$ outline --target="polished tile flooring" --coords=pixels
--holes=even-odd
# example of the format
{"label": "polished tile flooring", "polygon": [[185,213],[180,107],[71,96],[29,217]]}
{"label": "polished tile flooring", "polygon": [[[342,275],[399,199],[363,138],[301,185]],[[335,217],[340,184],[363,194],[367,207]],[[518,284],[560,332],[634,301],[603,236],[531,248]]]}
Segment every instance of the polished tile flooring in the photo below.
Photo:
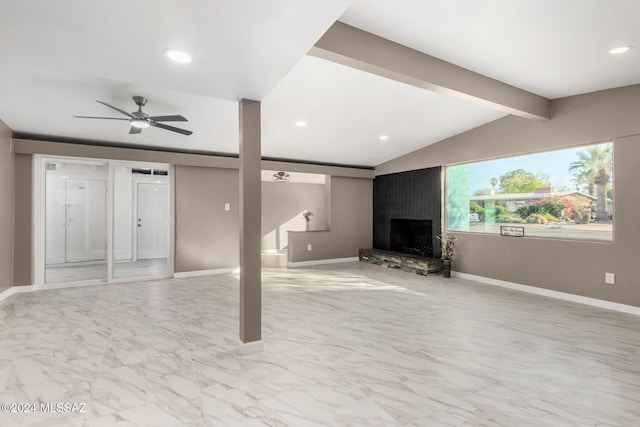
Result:
{"label": "polished tile flooring", "polygon": [[0,414],[0,426],[494,426],[640,426],[640,317],[460,280],[420,276],[360,262],[302,269],[264,269],[263,274],[263,323],[264,353],[238,355],[238,280],[236,275],[226,275],[61,289],[14,295],[0,303],[0,402],[86,404],[83,412]]}
{"label": "polished tile flooring", "polygon": [[[46,283],[53,283],[98,280],[107,280],[107,262],[90,262],[88,263],[72,263],[52,265],[45,266],[45,279]],[[167,275],[168,273],[167,258],[158,258],[156,259],[145,259],[128,262],[118,262],[114,263],[114,278],[126,278],[150,276]]]}

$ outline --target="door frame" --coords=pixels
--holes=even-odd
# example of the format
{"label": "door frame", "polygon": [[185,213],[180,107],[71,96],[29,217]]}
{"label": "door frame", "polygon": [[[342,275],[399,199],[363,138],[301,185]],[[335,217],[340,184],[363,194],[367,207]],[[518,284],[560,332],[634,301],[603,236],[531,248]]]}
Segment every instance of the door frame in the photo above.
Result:
{"label": "door frame", "polygon": [[[138,162],[121,160],[34,154],[33,159],[33,207],[34,259],[33,271],[34,275],[34,286],[38,288],[53,288],[80,285],[139,281],[160,278],[173,277],[175,269],[175,168],[172,164],[149,162]],[[108,165],[107,190],[106,200],[107,204],[106,218],[107,222],[107,280],[98,279],[73,282],[67,282],[45,283],[46,241],[46,215],[46,163],[55,161],[82,164]],[[118,166],[127,166],[139,168],[147,167],[154,168],[167,168],[169,177],[168,181],[169,201],[169,237],[167,265],[167,273],[160,275],[144,276],[118,279],[113,277],[114,209],[114,168]]]}

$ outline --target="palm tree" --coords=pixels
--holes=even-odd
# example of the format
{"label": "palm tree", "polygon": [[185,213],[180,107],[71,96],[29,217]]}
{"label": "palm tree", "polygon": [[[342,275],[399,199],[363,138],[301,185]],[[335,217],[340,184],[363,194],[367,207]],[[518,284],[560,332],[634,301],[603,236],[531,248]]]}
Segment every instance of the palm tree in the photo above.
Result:
{"label": "palm tree", "polygon": [[576,190],[580,191],[581,188],[586,185],[586,190],[588,195],[593,196],[595,191],[595,186],[593,182],[594,176],[594,171],[590,169],[582,171],[573,173],[573,177],[572,182],[574,182],[576,186]]}
{"label": "palm tree", "polygon": [[611,143],[589,146],[584,150],[577,153],[578,160],[572,162],[569,167],[569,172],[573,172],[574,180],[577,185],[588,184],[589,195],[593,195],[593,190],[595,185],[597,205],[596,220],[605,222],[608,218],[607,211],[607,187],[611,174],[613,164],[612,147]]}
{"label": "palm tree", "polygon": [[493,177],[490,180],[491,188],[492,186],[491,194],[494,195],[495,195],[495,188],[498,183],[498,182],[497,178]]}

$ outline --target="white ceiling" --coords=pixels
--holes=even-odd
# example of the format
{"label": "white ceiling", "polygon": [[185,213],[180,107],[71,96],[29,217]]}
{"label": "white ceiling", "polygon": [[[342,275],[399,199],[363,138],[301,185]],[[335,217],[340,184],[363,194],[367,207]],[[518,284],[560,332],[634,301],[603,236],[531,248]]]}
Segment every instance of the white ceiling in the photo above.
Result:
{"label": "white ceiling", "polygon": [[[450,0],[446,2],[435,0],[322,0],[301,2],[296,0],[196,0],[181,2],[152,0],[93,2],[78,0],[0,2],[0,117],[15,133],[164,148],[238,154],[238,99],[245,98],[263,100],[263,156],[311,161],[371,166],[501,117],[502,113],[312,57],[303,55],[337,19],[354,26],[513,85],[552,98],[640,82],[640,2],[633,0],[536,0]],[[119,117],[117,113],[95,102],[101,100],[134,112],[133,94],[150,98],[144,110],[151,115],[183,114],[190,122],[174,124],[195,132],[189,137],[149,127],[141,135],[129,135],[127,122],[74,119],[73,115]],[[166,48],[183,48],[195,57],[189,65],[172,64],[162,55]],[[622,44],[637,45],[628,54],[610,57],[607,49]],[[294,125],[301,118],[309,124],[302,129]],[[382,133],[390,137],[384,142],[378,139]]]}
{"label": "white ceiling", "polygon": [[[314,57],[305,56],[263,102],[263,155],[276,157],[285,151],[290,159],[313,159],[328,163],[366,165],[373,166],[419,148],[504,116],[503,113],[355,69]],[[296,126],[297,120],[303,120],[308,124],[302,128]],[[380,135],[389,136],[385,142],[379,139]]]}
{"label": "white ceiling", "polygon": [[[640,0],[446,0],[355,0],[339,20],[345,23],[487,76],[551,99],[640,83]],[[623,55],[609,55],[607,50],[622,45],[635,45],[635,49]]]}

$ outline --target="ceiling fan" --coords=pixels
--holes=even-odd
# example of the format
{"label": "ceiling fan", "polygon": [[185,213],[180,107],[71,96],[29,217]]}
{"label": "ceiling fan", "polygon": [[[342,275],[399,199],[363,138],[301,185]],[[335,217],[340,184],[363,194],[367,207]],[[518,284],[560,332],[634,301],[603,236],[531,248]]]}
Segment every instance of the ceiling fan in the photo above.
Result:
{"label": "ceiling fan", "polygon": [[139,110],[131,113],[102,101],[95,101],[121,113],[129,118],[102,117],[84,116],[72,116],[76,118],[102,119],[111,120],[125,120],[129,121],[131,126],[128,134],[138,134],[142,132],[142,129],[152,126],[186,135],[190,135],[194,132],[164,124],[159,122],[185,122],[189,120],[180,115],[150,116],[142,111],[142,107],[145,106],[148,101],[146,97],[138,96],[133,96],[133,99]]}

